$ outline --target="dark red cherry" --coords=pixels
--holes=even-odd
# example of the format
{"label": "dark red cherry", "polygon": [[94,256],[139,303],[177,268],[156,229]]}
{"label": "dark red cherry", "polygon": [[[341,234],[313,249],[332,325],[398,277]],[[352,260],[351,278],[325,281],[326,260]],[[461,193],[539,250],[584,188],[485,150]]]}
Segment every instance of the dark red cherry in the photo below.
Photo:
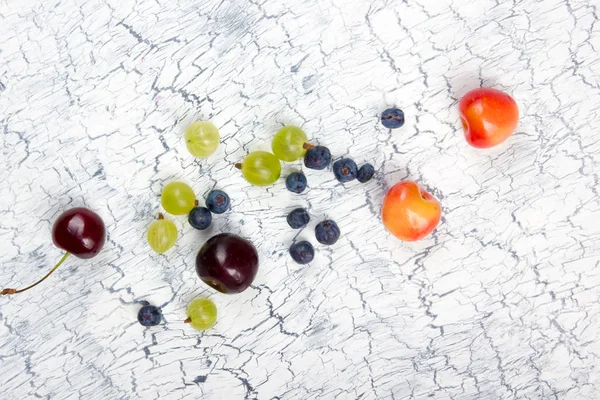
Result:
{"label": "dark red cherry", "polygon": [[104,223],[98,214],[86,208],[73,208],[62,213],[55,222],[53,227],[52,236],[54,244],[67,252],[51,270],[46,275],[36,282],[22,289],[7,288],[0,290],[0,295],[10,295],[24,292],[36,286],[50,276],[67,258],[71,254],[84,259],[93,257],[99,253],[105,242],[106,235]]}
{"label": "dark red cherry", "polygon": [[56,246],[80,258],[88,259],[97,255],[104,245],[106,236],[104,223],[99,215],[89,209],[80,207],[67,210],[61,214],[55,222],[53,227],[52,234],[53,241]]}
{"label": "dark red cherry", "polygon": [[258,271],[258,255],[256,250],[252,243],[234,234],[224,233],[212,237],[204,244],[198,253],[196,259],[196,272],[202,281],[213,288],[223,293],[240,293],[249,287],[253,281]]}

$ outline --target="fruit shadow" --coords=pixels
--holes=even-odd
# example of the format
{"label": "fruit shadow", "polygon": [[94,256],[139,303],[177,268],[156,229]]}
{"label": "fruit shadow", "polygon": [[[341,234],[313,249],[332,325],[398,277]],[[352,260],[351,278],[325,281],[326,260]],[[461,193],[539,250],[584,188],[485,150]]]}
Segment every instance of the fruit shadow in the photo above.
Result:
{"label": "fruit shadow", "polygon": [[499,82],[496,77],[485,77],[481,76],[481,70],[477,71],[470,71],[461,75],[450,81],[450,93],[453,99],[456,99],[457,102],[468,92],[474,89],[484,87],[494,88],[505,91],[511,88],[508,87]]}

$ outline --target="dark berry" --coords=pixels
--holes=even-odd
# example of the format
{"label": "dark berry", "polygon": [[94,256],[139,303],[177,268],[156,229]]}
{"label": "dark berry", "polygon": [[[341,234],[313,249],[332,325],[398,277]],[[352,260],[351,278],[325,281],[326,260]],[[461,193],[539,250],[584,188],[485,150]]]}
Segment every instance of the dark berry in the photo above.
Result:
{"label": "dark berry", "polygon": [[304,157],[304,163],[307,168],[318,170],[322,170],[328,167],[331,162],[331,154],[328,148],[323,146],[316,146],[309,149],[306,153]]}
{"label": "dark berry", "polygon": [[384,111],[381,116],[381,121],[384,126],[389,129],[394,129],[399,128],[403,126],[405,121],[404,113],[402,110],[395,108],[391,108]]}
{"label": "dark berry", "polygon": [[208,195],[206,201],[206,206],[212,213],[219,214],[226,212],[229,208],[230,203],[230,199],[228,195],[224,192],[220,190],[212,190]]}
{"label": "dark berry", "polygon": [[294,261],[295,261],[299,264],[307,264],[311,262],[314,258],[314,249],[312,245],[307,241],[302,241],[293,244],[290,248],[289,252]]}
{"label": "dark berry", "polygon": [[210,238],[200,249],[196,257],[196,271],[198,276],[205,284],[222,293],[241,293],[251,285],[257,274],[259,265],[258,253],[252,242],[234,234],[228,233],[221,233]]}
{"label": "dark berry", "polygon": [[298,208],[293,210],[288,214],[287,219],[288,223],[292,229],[299,229],[307,225],[310,221],[310,217],[308,213],[304,208]]}
{"label": "dark berry", "polygon": [[374,167],[370,164],[366,164],[362,166],[361,166],[357,174],[357,180],[362,183],[365,183],[372,179],[373,176],[375,172]]}
{"label": "dark berry", "polygon": [[204,230],[208,228],[211,224],[212,220],[212,215],[208,208],[204,207],[194,207],[190,212],[188,216],[188,221],[193,228],[200,230]]}
{"label": "dark berry", "polygon": [[307,185],[307,178],[303,173],[299,172],[292,172],[286,179],[286,186],[289,191],[296,193],[302,193],[306,189]]}
{"label": "dark berry", "polygon": [[155,326],[160,323],[162,319],[162,315],[160,311],[157,307],[150,305],[146,305],[141,308],[138,313],[137,317],[140,324],[144,326]]}
{"label": "dark berry", "polygon": [[343,183],[351,181],[357,178],[357,165],[353,160],[349,159],[340,159],[333,164],[333,171],[335,176],[338,181]]}
{"label": "dark berry", "polygon": [[340,229],[334,221],[330,220],[324,220],[317,225],[315,229],[316,238],[319,243],[327,245],[332,245],[336,243],[339,238],[340,234]]}

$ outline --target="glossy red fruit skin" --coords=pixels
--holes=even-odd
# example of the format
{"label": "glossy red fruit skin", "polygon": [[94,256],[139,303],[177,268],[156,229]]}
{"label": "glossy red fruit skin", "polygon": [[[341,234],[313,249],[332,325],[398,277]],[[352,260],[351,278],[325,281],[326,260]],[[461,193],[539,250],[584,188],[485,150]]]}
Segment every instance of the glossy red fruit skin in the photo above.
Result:
{"label": "glossy red fruit skin", "polygon": [[229,294],[240,293],[249,287],[253,281],[257,273],[259,263],[257,251],[251,242],[236,235],[227,233],[223,233],[212,237],[205,243],[199,251],[196,258],[196,272],[202,281],[216,290],[220,292]]}
{"label": "glossy red fruit skin", "polygon": [[461,100],[459,104],[460,119],[464,129],[465,138],[470,145],[477,148],[487,148],[495,146],[503,142],[510,137],[517,127],[519,116],[519,112],[518,107],[514,99],[509,95],[501,91],[490,88],[480,88],[468,92]]}
{"label": "glossy red fruit skin", "polygon": [[104,245],[106,237],[105,225],[100,216],[94,212],[86,208],[79,207],[70,209],[62,213],[55,222],[53,226],[52,235],[53,241],[56,246],[80,258],[86,259],[94,257],[100,252]]}

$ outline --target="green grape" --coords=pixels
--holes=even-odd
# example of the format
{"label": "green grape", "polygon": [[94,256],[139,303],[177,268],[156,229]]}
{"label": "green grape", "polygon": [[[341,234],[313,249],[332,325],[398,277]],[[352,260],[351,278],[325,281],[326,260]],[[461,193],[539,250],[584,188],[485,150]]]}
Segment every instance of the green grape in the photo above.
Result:
{"label": "green grape", "polygon": [[191,124],[186,129],[184,137],[186,142],[186,146],[189,152],[194,156],[200,158],[205,158],[213,154],[219,145],[220,137],[218,129],[210,122],[206,121],[199,121]]}
{"label": "green grape", "polygon": [[169,213],[175,215],[183,215],[188,214],[193,207],[196,199],[194,192],[190,186],[182,182],[172,182],[164,186],[161,197],[161,203],[164,209]]}
{"label": "green grape", "polygon": [[163,216],[159,213],[159,219],[155,221],[149,226],[147,234],[147,240],[151,248],[157,253],[162,254],[171,248],[176,242],[178,235],[177,229],[174,223],[163,218]]}
{"label": "green grape", "polygon": [[262,186],[271,185],[279,179],[281,172],[281,165],[279,159],[272,154],[264,151],[257,151],[249,154],[241,164],[236,164],[236,167],[240,168],[246,180],[253,185]]}
{"label": "green grape", "polygon": [[272,150],[274,155],[282,161],[291,162],[295,161],[304,156],[307,150],[303,147],[308,141],[306,134],[299,128],[294,126],[285,126],[276,133],[272,141]]}
{"label": "green grape", "polygon": [[215,325],[217,318],[217,309],[215,304],[211,300],[203,298],[196,298],[188,306],[186,323],[190,323],[192,327],[198,330],[207,330]]}

